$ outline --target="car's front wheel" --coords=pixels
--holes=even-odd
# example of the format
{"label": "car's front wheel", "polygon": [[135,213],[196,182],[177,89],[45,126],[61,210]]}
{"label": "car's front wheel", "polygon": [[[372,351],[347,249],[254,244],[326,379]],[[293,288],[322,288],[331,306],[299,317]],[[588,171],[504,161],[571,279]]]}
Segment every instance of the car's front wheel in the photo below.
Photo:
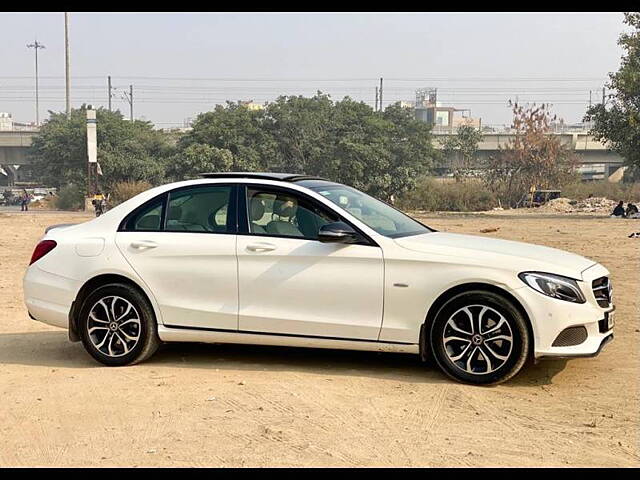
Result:
{"label": "car's front wheel", "polygon": [[122,366],[138,363],[150,357],[157,349],[160,343],[157,333],[156,323],[152,308],[147,299],[137,289],[125,284],[116,283],[98,287],[86,298],[80,311],[78,325],[84,347],[93,358],[108,366]]}
{"label": "car's front wheel", "polygon": [[493,292],[478,290],[461,293],[451,298],[441,307],[431,325],[430,340],[433,355],[440,368],[449,376],[459,381],[476,384],[494,384],[503,382],[516,375],[526,362],[530,346],[530,339],[525,318],[515,306],[505,298]]}

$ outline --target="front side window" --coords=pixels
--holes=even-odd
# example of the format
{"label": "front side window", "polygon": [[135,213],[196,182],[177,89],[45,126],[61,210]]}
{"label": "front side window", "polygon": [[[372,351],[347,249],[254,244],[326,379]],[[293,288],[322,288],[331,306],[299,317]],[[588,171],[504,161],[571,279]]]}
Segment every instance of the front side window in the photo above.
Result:
{"label": "front side window", "polygon": [[308,186],[318,193],[349,213],[380,234],[392,238],[428,233],[432,230],[385,203],[353,188],[339,184],[327,183],[326,185]]}
{"label": "front side window", "polygon": [[195,232],[232,233],[235,220],[230,218],[229,212],[232,190],[231,186],[199,186],[170,192],[164,230],[176,232]]}
{"label": "front side window", "polygon": [[337,221],[338,217],[333,213],[321,208],[307,199],[294,193],[265,188],[247,188],[247,214],[249,222],[249,232],[258,235],[267,235],[294,237],[312,240],[317,240],[319,229],[323,225]]}

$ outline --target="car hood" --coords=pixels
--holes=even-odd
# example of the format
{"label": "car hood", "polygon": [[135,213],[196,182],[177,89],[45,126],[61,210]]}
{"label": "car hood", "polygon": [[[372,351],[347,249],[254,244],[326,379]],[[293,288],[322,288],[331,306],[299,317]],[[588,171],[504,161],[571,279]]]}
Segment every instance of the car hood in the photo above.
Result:
{"label": "car hood", "polygon": [[582,272],[597,263],[589,259],[563,250],[526,243],[471,235],[458,234],[442,232],[433,232],[426,234],[400,238],[395,240],[399,246],[411,250],[439,256],[450,256],[455,258],[461,263],[479,264],[518,271],[542,271],[566,276],[578,279],[582,278]]}

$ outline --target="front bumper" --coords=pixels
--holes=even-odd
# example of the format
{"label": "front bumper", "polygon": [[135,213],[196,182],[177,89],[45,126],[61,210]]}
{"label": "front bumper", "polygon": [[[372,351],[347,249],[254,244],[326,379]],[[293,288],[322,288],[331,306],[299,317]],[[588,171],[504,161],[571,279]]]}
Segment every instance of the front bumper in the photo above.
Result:
{"label": "front bumper", "polygon": [[[597,355],[613,338],[613,327],[606,327],[606,319],[613,314],[615,308],[612,304],[606,308],[599,306],[591,287],[593,280],[603,276],[608,276],[609,272],[601,265],[597,264],[582,272],[582,281],[578,282],[587,302],[581,304],[577,304],[548,297],[527,286],[515,289],[512,292],[525,308],[531,322],[534,338],[534,359],[552,357],[561,358],[588,357]],[[561,346],[563,342],[555,342],[562,332],[573,327],[580,327],[586,329],[586,336],[579,343],[568,346]]]}
{"label": "front bumper", "polygon": [[547,358],[585,358],[594,357],[600,354],[601,351],[610,343],[614,340],[614,335],[612,329],[609,334],[602,340],[596,352],[592,353],[584,353],[564,354],[566,355],[559,354],[545,355],[537,357],[536,360],[539,360]]}

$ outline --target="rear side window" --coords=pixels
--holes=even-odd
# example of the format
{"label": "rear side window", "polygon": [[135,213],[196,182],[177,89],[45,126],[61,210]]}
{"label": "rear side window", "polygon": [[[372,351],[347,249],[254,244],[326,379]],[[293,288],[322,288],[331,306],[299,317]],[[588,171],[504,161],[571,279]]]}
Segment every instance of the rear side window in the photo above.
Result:
{"label": "rear side window", "polygon": [[235,218],[231,218],[230,209],[233,187],[226,185],[220,186],[195,187],[170,192],[164,230],[178,232],[198,232],[233,233],[235,224]]}
{"label": "rear side window", "polygon": [[237,223],[235,201],[237,188],[233,185],[200,185],[192,187],[178,189],[165,193],[134,210],[123,222],[119,228],[120,231],[152,231],[210,233],[235,233],[237,229]]}
{"label": "rear side window", "polygon": [[164,196],[149,205],[142,210],[129,221],[127,230],[140,231],[158,231],[161,229],[162,219],[162,212]]}

